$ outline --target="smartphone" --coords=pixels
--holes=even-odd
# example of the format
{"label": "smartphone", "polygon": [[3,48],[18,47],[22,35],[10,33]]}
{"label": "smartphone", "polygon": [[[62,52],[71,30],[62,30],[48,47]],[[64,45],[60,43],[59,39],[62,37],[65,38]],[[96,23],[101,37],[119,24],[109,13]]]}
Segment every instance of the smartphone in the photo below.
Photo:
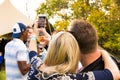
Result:
{"label": "smartphone", "polygon": [[39,15],[38,18],[38,28],[44,28],[46,25],[46,16],[44,15]]}

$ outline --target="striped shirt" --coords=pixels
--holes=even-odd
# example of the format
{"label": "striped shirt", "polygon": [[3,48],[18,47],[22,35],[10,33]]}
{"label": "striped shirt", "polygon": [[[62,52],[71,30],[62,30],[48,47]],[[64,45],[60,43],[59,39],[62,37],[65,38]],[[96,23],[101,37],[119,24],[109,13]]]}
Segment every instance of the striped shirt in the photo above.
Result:
{"label": "striped shirt", "polygon": [[6,71],[6,80],[27,80],[24,78],[26,77],[22,75],[20,71],[18,66],[17,61],[27,61],[28,59],[28,51],[25,45],[22,40],[18,39],[16,39],[16,38],[12,40],[6,44],[5,49],[5,61],[6,69],[5,67]]}

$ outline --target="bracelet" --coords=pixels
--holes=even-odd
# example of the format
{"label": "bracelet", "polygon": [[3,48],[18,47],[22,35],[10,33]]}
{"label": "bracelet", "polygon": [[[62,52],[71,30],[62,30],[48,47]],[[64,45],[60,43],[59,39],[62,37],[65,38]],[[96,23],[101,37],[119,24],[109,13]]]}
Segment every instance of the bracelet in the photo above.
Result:
{"label": "bracelet", "polygon": [[31,35],[30,40],[32,40],[36,41],[36,37],[32,36]]}

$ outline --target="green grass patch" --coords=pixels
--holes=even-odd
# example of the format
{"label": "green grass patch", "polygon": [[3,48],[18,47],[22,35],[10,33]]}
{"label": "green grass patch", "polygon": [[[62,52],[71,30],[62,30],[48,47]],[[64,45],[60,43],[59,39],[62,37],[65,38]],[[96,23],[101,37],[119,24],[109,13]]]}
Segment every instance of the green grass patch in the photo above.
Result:
{"label": "green grass patch", "polygon": [[1,70],[0,73],[0,80],[6,80],[5,71],[6,70]]}

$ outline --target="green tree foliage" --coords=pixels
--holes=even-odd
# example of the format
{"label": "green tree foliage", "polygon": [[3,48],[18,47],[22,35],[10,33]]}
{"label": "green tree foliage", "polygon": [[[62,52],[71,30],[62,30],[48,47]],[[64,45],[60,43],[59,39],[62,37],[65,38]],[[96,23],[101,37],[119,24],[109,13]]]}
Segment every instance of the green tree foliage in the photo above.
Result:
{"label": "green tree foliage", "polygon": [[54,25],[55,29],[59,30],[63,30],[67,29],[67,25],[68,26],[70,21],[75,18],[78,19],[82,19],[87,20],[93,24],[96,28],[98,32],[99,38],[99,44],[103,47],[111,51],[112,52],[120,53],[120,0],[87,0],[46,0],[46,3],[41,4],[37,10],[37,14],[43,13],[47,13],[48,14],[48,18],[53,18],[55,16],[59,17],[59,18]]}
{"label": "green tree foliage", "polygon": [[71,9],[73,10],[73,14],[74,18],[85,19],[86,20],[91,10],[91,6],[89,5],[88,0],[87,1],[83,0],[76,0],[78,1],[74,2],[75,3],[71,5]]}
{"label": "green tree foliage", "polygon": [[103,0],[102,4],[103,5],[98,8],[100,9],[91,12],[91,16],[88,17],[90,18],[88,18],[90,22],[94,24],[97,28],[99,37],[99,44],[103,47],[111,51],[112,52],[116,53],[120,53],[120,7],[116,4],[113,2],[109,0]]}
{"label": "green tree foliage", "polygon": [[66,29],[68,25],[69,20],[71,16],[72,15],[68,15],[70,14],[65,11],[69,8],[69,0],[46,0],[46,3],[41,4],[39,8],[37,10],[37,14],[41,14],[42,13],[46,14],[47,12],[48,18],[53,18],[55,16],[59,17],[59,18],[54,25],[55,27],[55,29],[62,30],[62,29]]}
{"label": "green tree foliage", "polygon": [[37,14],[43,13],[47,13],[49,16],[53,16],[59,12],[57,11],[59,11],[63,8],[67,8],[69,7],[65,4],[68,4],[68,0],[46,0],[46,3],[41,4],[39,8],[37,10]]}

